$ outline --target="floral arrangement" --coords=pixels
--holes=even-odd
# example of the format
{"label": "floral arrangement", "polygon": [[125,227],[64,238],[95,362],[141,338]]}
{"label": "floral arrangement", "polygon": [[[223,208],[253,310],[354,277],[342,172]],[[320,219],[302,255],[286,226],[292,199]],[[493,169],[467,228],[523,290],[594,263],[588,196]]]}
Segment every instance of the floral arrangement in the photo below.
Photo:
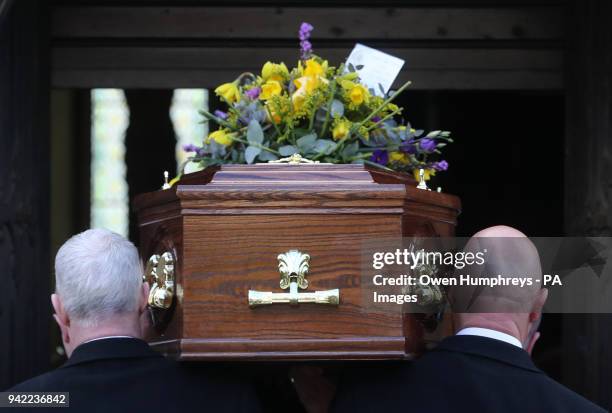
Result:
{"label": "floral arrangement", "polygon": [[448,168],[446,160],[434,160],[446,144],[452,141],[447,131],[433,131],[427,134],[397,119],[403,110],[393,103],[394,99],[408,87],[410,82],[405,83],[393,93],[387,95],[380,86],[380,94],[362,84],[357,71],[362,68],[350,65],[330,66],[327,60],[313,54],[310,38],[313,26],[303,22],[299,31],[301,55],[296,67],[290,69],[283,63],[265,62],[259,76],[245,72],[232,82],[220,85],[214,91],[227,105],[227,111],[201,112],[206,119],[217,124],[219,128],[208,135],[201,146],[187,145],[184,149],[195,154],[188,159],[204,166],[229,163],[247,163],[264,162],[299,154],[308,159],[328,163],[365,163],[392,170],[414,173],[417,180],[419,169],[425,169],[425,179]]}

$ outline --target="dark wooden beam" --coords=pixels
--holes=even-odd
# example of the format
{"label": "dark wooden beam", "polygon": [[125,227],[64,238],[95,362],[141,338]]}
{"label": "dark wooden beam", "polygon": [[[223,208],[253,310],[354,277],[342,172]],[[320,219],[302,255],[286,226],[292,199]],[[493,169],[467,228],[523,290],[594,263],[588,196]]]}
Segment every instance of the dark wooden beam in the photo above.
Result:
{"label": "dark wooden beam", "polygon": [[49,209],[49,86],[48,41],[46,3],[34,0],[23,0],[15,2],[0,26],[0,175],[0,251],[2,296],[0,306],[0,390],[41,372],[48,367],[50,356],[50,304]]}
{"label": "dark wooden beam", "polygon": [[57,87],[103,87],[146,88],[211,87],[226,81],[245,71],[258,71],[266,60],[294,63],[298,57],[297,29],[301,21],[309,21],[316,26],[313,39],[316,53],[336,64],[344,61],[356,41],[382,49],[405,59],[407,63],[398,81],[412,80],[415,89],[441,90],[524,89],[561,89],[562,85],[563,6],[558,4],[533,6],[517,5],[504,7],[480,6],[390,7],[372,6],[297,7],[295,3],[289,7],[254,6],[238,7],[233,3],[229,6],[163,6],[147,3],[141,5],[119,6],[61,5],[54,9],[52,24],[53,40],[53,85]]}
{"label": "dark wooden beam", "polygon": [[103,7],[61,6],[54,9],[52,31],[54,38],[75,39],[83,38],[124,39],[134,38],[231,39],[285,39],[297,43],[297,31],[300,23],[305,20],[315,26],[314,38],[318,40],[329,39],[359,39],[363,41],[375,39],[412,40],[519,40],[534,39],[559,40],[561,36],[563,7],[557,6],[535,7],[518,6],[510,8],[492,7],[370,7],[356,6],[349,9],[345,7],[235,7],[230,6],[180,7],[133,7],[109,6]]}
{"label": "dark wooden beam", "polygon": [[[57,87],[117,87],[164,88],[187,87],[212,87],[224,82],[230,81],[244,71],[259,72],[266,61],[283,61],[290,65],[295,65],[298,58],[298,50],[294,48],[256,48],[238,47],[234,48],[198,47],[58,47],[53,50],[53,84]],[[405,48],[382,48],[388,52],[407,61],[396,83],[412,80],[414,89],[482,89],[560,89],[562,85],[562,52],[558,50],[487,49]],[[351,49],[318,49],[317,52],[332,62],[343,62]]]}

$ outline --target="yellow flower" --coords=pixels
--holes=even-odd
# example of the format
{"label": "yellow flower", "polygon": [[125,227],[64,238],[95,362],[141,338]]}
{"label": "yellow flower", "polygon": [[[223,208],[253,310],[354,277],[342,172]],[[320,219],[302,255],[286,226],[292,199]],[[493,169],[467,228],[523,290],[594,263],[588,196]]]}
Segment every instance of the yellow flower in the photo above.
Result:
{"label": "yellow flower", "polygon": [[295,86],[296,86],[296,90],[292,96],[292,100],[294,108],[297,112],[301,110],[308,95],[315,91],[317,88],[323,84],[327,84],[329,80],[319,77],[307,76],[303,76],[293,81]]}
{"label": "yellow flower", "polygon": [[236,82],[226,83],[219,86],[215,89],[215,93],[219,96],[226,100],[227,102],[232,103],[240,101],[240,92]]}
{"label": "yellow flower", "polygon": [[365,102],[369,101],[369,93],[367,89],[363,86],[359,84],[357,84],[348,91],[348,95],[351,102],[356,105],[360,105]]}
{"label": "yellow flower", "polygon": [[340,140],[348,136],[350,129],[350,122],[347,120],[340,120],[335,123],[335,125],[332,130],[332,136],[334,140]]}
{"label": "yellow flower", "polygon": [[321,83],[320,79],[316,77],[310,77],[304,76],[294,80],[294,85],[296,86],[296,90],[300,90],[306,93],[312,93]]}
{"label": "yellow flower", "polygon": [[280,82],[289,77],[289,73],[287,68],[284,63],[276,64],[268,61],[264,65],[262,69],[262,77],[264,81],[273,80]]}
{"label": "yellow flower", "polygon": [[282,87],[279,81],[274,80],[270,80],[262,85],[262,90],[259,96],[260,100],[267,100],[282,93]]}
{"label": "yellow flower", "polygon": [[340,83],[342,88],[346,91],[346,96],[350,101],[353,104],[357,106],[365,102],[367,103],[370,97],[369,91],[362,85],[358,83],[353,82],[349,80],[342,80]]}
{"label": "yellow flower", "polygon": [[325,77],[325,73],[328,65],[327,61],[324,61],[323,64],[318,63],[315,59],[310,59],[305,62],[306,66],[303,71],[304,76],[312,77],[316,77],[320,76]]}
{"label": "yellow flower", "polygon": [[390,152],[389,157],[390,162],[394,162],[402,164],[407,164],[408,162],[408,157],[405,153],[395,151],[397,152]]}
{"label": "yellow flower", "polygon": [[213,132],[209,134],[205,141],[208,144],[212,140],[222,145],[226,146],[230,145],[233,141],[232,137],[233,135],[232,133],[228,133],[228,131],[223,129],[218,130]]}
{"label": "yellow flower", "polygon": [[304,106],[304,104],[306,100],[306,96],[303,92],[298,90],[293,94],[292,98],[292,102],[294,110],[297,112],[301,111],[301,110]]}
{"label": "yellow flower", "polygon": [[[424,172],[424,179],[427,180],[425,181],[430,180],[431,176],[434,176],[436,172],[435,169],[425,169]],[[420,174],[419,169],[414,169],[413,172],[414,177],[417,182],[420,181]]]}

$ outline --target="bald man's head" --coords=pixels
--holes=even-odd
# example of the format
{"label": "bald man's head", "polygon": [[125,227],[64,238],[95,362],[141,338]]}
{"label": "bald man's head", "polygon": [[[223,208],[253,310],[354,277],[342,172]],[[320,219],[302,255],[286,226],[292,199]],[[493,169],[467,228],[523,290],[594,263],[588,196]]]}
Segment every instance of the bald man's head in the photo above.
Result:
{"label": "bald man's head", "polygon": [[499,285],[495,287],[481,286],[461,286],[451,291],[451,299],[454,312],[487,312],[491,313],[510,312],[531,312],[533,302],[541,286],[541,269],[538,251],[531,241],[521,232],[513,228],[505,226],[495,226],[478,232],[466,244],[464,251],[473,253],[484,252],[485,259],[484,264],[468,266],[457,272],[456,276],[469,275],[474,279],[495,282],[500,276],[505,279],[514,278],[525,283],[521,285]]}
{"label": "bald man's head", "polygon": [[525,335],[529,329],[529,324],[539,317],[542,308],[546,299],[547,292],[541,288],[542,271],[538,251],[525,234],[513,228],[505,226],[494,226],[478,232],[469,240],[464,249],[467,252],[484,252],[485,260],[483,265],[473,265],[456,272],[456,277],[470,275],[473,279],[484,280],[483,284],[487,282],[499,282],[503,279],[516,280],[492,288],[486,285],[453,287],[449,292],[449,300],[454,313],[458,313],[459,324],[458,329],[466,326],[492,328],[481,324],[502,324],[515,325],[513,335]]}

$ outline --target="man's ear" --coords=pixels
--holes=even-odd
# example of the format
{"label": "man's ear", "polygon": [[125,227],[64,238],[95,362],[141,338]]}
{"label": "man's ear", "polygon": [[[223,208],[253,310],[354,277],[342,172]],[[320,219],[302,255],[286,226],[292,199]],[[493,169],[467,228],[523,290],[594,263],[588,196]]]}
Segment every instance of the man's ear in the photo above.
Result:
{"label": "man's ear", "polygon": [[70,319],[64,308],[60,297],[55,293],[51,295],[51,301],[55,312],[53,316],[59,327],[61,331],[62,339],[65,345],[70,342],[69,328],[70,326]]}
{"label": "man's ear", "polygon": [[529,355],[531,355],[535,346],[536,342],[537,342],[541,335],[540,332],[535,332],[531,337],[530,341],[527,345],[526,351],[527,351]]}
{"label": "man's ear", "polygon": [[144,282],[141,288],[141,292],[139,302],[139,312],[140,314],[139,319],[141,338],[144,340],[149,340],[152,329],[151,314],[147,306],[150,289],[149,283]]}
{"label": "man's ear", "polygon": [[142,313],[146,311],[147,310],[148,300],[150,290],[150,286],[147,282],[143,282],[142,284],[139,302],[139,312]]}

